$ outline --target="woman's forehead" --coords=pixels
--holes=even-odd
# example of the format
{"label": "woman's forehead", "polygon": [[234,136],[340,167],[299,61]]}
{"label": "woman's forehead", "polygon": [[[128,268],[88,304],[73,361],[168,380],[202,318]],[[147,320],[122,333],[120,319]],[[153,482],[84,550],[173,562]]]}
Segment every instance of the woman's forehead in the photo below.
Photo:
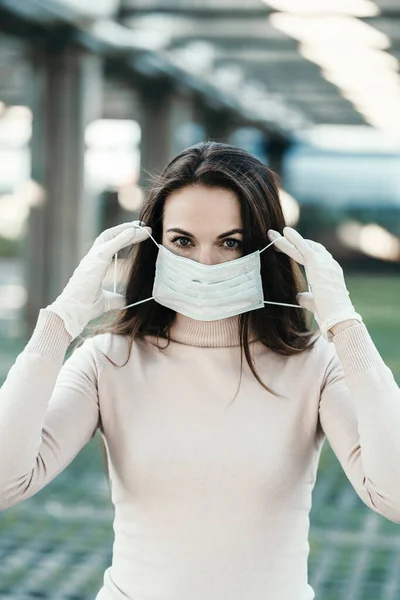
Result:
{"label": "woman's forehead", "polygon": [[239,201],[237,197],[233,191],[223,188],[211,188],[200,186],[188,186],[170,194],[165,201],[163,217],[164,225],[164,229],[174,226],[188,229],[189,225],[193,227],[210,226],[216,223],[218,230],[221,226],[233,229],[241,226],[241,209]]}

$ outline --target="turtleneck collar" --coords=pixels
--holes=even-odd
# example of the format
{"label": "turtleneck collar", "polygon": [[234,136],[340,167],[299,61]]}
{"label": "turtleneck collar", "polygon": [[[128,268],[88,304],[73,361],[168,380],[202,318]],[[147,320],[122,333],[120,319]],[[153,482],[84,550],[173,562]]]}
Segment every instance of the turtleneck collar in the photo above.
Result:
{"label": "turtleneck collar", "polygon": [[170,329],[170,336],[171,340],[188,345],[204,347],[221,347],[236,346],[240,345],[239,324],[239,316],[235,316],[214,321],[202,321],[190,318],[182,314],[177,312],[173,323]]}
{"label": "turtleneck collar", "polygon": [[174,321],[170,328],[170,337],[173,341],[192,346],[207,347],[227,347],[240,345],[240,316],[235,316],[213,321],[202,321],[190,318],[177,312]]}

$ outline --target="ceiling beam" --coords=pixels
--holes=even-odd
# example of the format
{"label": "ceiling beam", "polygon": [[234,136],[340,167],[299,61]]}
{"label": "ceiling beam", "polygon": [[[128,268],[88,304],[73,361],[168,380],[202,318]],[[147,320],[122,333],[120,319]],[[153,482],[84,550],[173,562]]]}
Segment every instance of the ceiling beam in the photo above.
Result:
{"label": "ceiling beam", "polygon": [[121,15],[126,15],[156,13],[174,14],[179,15],[185,14],[207,18],[208,17],[225,16],[229,15],[244,19],[265,16],[275,11],[261,0],[195,0],[175,1],[171,0],[167,3],[162,0],[121,0],[120,5],[120,11]]}
{"label": "ceiling beam", "polygon": [[231,16],[220,18],[205,19],[186,15],[177,16],[167,15],[154,15],[126,18],[123,24],[133,29],[147,29],[156,30],[172,36],[174,40],[203,38],[216,39],[231,38],[245,40],[251,45],[256,40],[260,40],[265,43],[268,41],[273,42],[281,40],[290,45],[294,40],[271,25],[267,18],[249,18],[243,21]]}
{"label": "ceiling beam", "polygon": [[[259,18],[267,16],[272,13],[278,11],[265,3],[261,0],[195,0],[175,1],[171,0],[167,3],[161,0],[121,0],[119,9],[121,17],[134,16],[140,16],[157,13],[161,14],[182,16],[183,15],[205,18],[215,18],[231,16],[240,19]],[[366,17],[362,20],[372,22],[377,18],[383,18],[392,19],[400,18],[400,3],[396,0],[392,3],[376,2],[382,12],[375,17]]]}

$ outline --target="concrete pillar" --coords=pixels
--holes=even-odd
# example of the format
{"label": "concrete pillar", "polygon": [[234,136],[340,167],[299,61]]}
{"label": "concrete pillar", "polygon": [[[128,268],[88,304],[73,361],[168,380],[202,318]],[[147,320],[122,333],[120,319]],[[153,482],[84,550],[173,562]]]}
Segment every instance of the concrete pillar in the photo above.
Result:
{"label": "concrete pillar", "polygon": [[279,138],[271,137],[265,141],[266,147],[267,165],[279,175],[282,182],[284,178],[284,158],[287,151],[291,145],[290,141]]}
{"label": "concrete pillar", "polygon": [[204,139],[204,128],[202,124],[198,122],[196,112],[195,103],[193,97],[189,94],[185,95],[182,93],[175,97],[172,113],[173,145],[173,149],[175,155],[192,145],[196,144]]}
{"label": "concrete pillar", "polygon": [[204,126],[205,139],[225,143],[230,143],[230,136],[238,126],[238,123],[234,121],[227,111],[214,109],[199,104],[197,108],[199,117]]}
{"label": "concrete pillar", "polygon": [[43,205],[31,208],[26,247],[26,281],[28,296],[26,311],[27,329],[31,332],[40,309],[53,301],[65,286],[80,260],[89,248],[98,230],[97,223],[98,218],[96,200],[85,191],[84,180],[84,135],[86,124],[101,115],[102,65],[100,59],[80,49],[69,47],[47,47],[35,50],[32,106],[34,115],[32,142],[32,178],[45,188],[46,199]]}
{"label": "concrete pillar", "polygon": [[151,175],[160,173],[176,153],[174,137],[174,128],[176,121],[174,114],[174,92],[164,81],[162,84],[149,84],[138,90],[140,101],[141,148],[141,171],[139,185],[147,190],[151,184]]}

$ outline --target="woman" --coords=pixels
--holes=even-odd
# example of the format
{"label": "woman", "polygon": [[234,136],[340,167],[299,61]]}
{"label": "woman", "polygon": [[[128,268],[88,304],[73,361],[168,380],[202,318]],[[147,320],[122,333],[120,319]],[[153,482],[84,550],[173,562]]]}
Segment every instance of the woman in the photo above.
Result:
{"label": "woman", "polygon": [[[96,600],[266,600],[308,600],[315,596],[307,581],[309,512],[321,446],[326,435],[356,492],[370,508],[399,524],[400,518],[400,394],[390,369],[385,365],[350,300],[340,267],[322,245],[305,240],[295,230],[285,227],[274,174],[257,159],[240,148],[208,141],[191,147],[172,160],[154,184],[140,217],[147,227],[126,223],[103,232],[78,266],[60,297],[40,312],[34,333],[11,369],[0,393],[1,509],[5,509],[35,494],[60,473],[99,429],[106,448],[115,509],[113,559]],[[102,282],[115,252],[132,244],[132,259],[124,296],[102,290]],[[66,350],[89,321],[112,309],[120,309],[115,322],[79,346],[62,366]],[[305,307],[313,310],[321,333],[311,332],[307,324]],[[310,289],[299,294],[303,283],[297,262],[304,265]]]}

